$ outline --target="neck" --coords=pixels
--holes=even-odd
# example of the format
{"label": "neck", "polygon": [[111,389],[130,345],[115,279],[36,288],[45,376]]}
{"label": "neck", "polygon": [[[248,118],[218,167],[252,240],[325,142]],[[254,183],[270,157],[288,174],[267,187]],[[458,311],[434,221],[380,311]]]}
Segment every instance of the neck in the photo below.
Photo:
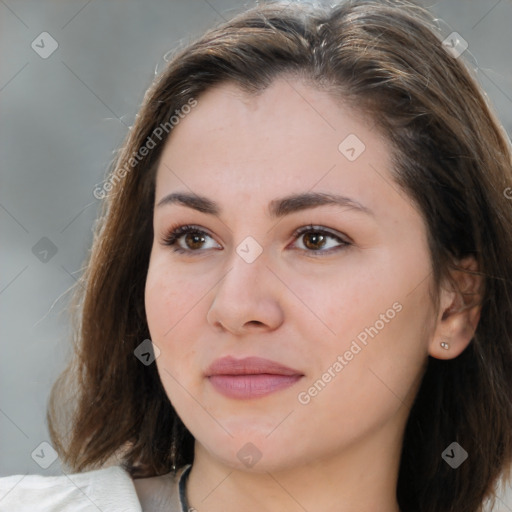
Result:
{"label": "neck", "polygon": [[358,512],[362,511],[399,512],[396,496],[396,490],[403,431],[397,432],[396,425],[372,435],[371,439],[361,439],[356,443],[332,452],[328,456],[298,464],[294,461],[292,465],[270,470],[261,467],[257,470],[237,470],[214,457],[196,440],[194,462],[187,482],[187,498],[189,507],[208,512],[232,512],[242,510],[264,512]]}

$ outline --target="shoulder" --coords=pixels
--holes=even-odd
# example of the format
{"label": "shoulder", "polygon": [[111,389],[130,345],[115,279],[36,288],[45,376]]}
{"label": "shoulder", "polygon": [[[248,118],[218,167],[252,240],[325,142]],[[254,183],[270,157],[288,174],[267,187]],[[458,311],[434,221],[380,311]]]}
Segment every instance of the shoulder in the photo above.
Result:
{"label": "shoulder", "polygon": [[16,475],[0,478],[0,512],[35,512],[39,511],[52,512],[80,512],[101,510],[105,512],[142,512],[142,510],[133,481],[129,474],[120,465],[87,472],[67,474],[60,476],[26,475]]}

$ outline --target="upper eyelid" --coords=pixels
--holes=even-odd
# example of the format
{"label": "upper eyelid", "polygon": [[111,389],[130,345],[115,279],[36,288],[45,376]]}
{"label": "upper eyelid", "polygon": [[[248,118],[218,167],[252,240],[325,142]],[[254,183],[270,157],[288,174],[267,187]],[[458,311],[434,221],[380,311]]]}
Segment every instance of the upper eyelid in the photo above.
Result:
{"label": "upper eyelid", "polygon": [[338,239],[343,242],[348,243],[349,237],[341,233],[334,232],[329,228],[321,226],[315,225],[307,225],[296,229],[292,234],[294,236],[298,236],[303,234],[309,231],[314,231],[323,233]]}
{"label": "upper eyelid", "polygon": [[213,235],[208,231],[206,229],[196,225],[190,224],[183,224],[164,232],[161,238],[165,241],[172,236],[175,238],[175,242],[181,238],[185,235],[192,232],[203,234],[209,237],[218,243]]}

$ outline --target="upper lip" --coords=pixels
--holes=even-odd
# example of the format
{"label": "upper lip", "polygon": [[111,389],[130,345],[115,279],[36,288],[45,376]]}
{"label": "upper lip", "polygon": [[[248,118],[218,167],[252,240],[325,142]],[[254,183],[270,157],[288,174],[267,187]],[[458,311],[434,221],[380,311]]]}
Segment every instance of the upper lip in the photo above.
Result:
{"label": "upper lip", "polygon": [[231,356],[227,356],[216,360],[206,369],[205,374],[207,377],[215,375],[245,375],[264,374],[287,375],[303,375],[302,372],[283,365],[279,363],[268,359],[257,357],[249,357],[238,359]]}

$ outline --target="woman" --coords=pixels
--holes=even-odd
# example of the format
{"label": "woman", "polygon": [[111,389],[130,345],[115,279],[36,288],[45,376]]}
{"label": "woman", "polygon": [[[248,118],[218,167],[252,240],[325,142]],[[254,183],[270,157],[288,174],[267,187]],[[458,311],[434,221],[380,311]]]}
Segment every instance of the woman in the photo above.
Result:
{"label": "woman", "polygon": [[[150,89],[111,174],[94,195],[106,198],[88,264],[77,292],[76,356],[54,386],[47,417],[54,447],[74,474],[61,477],[15,476],[3,479],[3,504],[40,503],[46,498],[55,507],[89,500],[103,510],[303,510],[407,512],[479,511],[492,496],[499,478],[508,478],[512,454],[511,436],[512,212],[505,192],[512,182],[512,161],[509,141],[473,79],[456,54],[444,46],[424,10],[407,2],[353,0],[329,8],[280,3],[259,6],[236,17],[179,52]],[[64,395],[71,389],[77,394],[71,415],[62,417]]]}

